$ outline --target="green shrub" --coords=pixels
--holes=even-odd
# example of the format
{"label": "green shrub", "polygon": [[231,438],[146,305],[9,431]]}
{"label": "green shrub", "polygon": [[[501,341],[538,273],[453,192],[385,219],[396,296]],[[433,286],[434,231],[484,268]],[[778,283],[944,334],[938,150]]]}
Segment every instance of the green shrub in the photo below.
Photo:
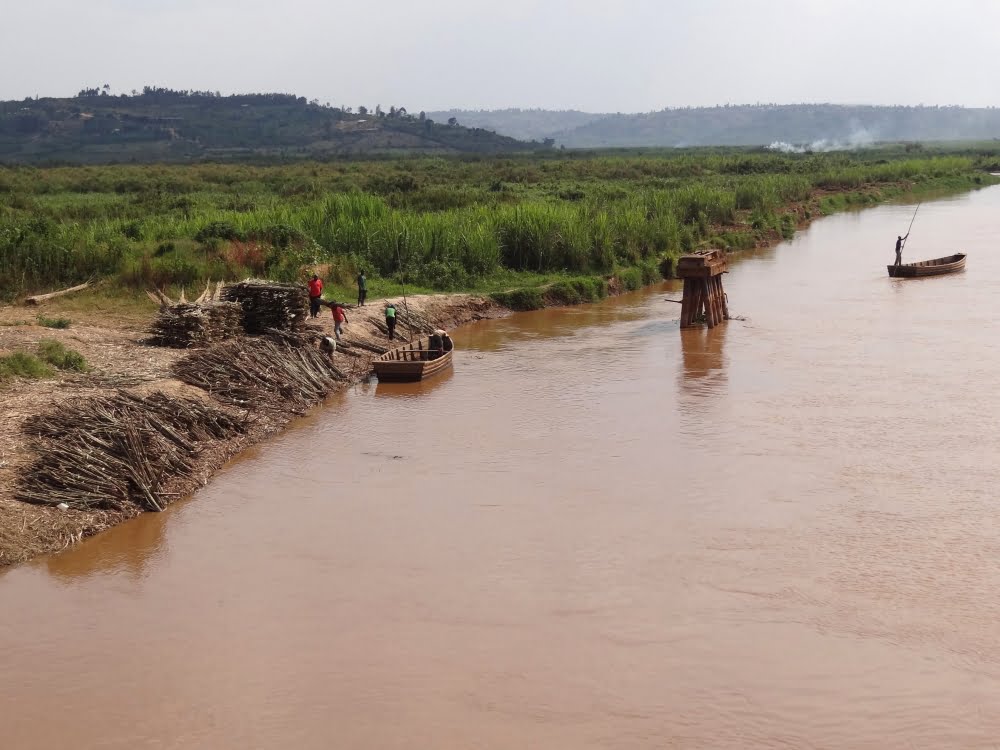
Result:
{"label": "green shrub", "polygon": [[659,263],[659,271],[663,279],[670,279],[675,278],[675,269],[676,259],[671,256],[664,256]]}
{"label": "green shrub", "polygon": [[796,219],[794,215],[789,213],[787,213],[781,216],[780,229],[782,237],[787,240],[792,239],[796,230]]}
{"label": "green shrub", "polygon": [[620,271],[618,276],[623,288],[628,291],[634,291],[640,289],[643,283],[642,271],[638,268],[628,268]]}
{"label": "green shrub", "polygon": [[50,366],[33,355],[23,352],[14,352],[8,355],[0,356],[0,383],[14,378],[35,379],[50,377],[54,374]]}
{"label": "green shrub", "polygon": [[507,291],[494,293],[492,297],[497,303],[512,310],[519,311],[525,311],[542,309],[545,305],[541,291],[537,288],[522,288]]}
{"label": "green shrub", "polygon": [[71,320],[65,317],[51,318],[39,314],[37,318],[38,325],[49,328],[56,329],[65,329],[69,328],[71,324]]}
{"label": "green shrub", "polygon": [[84,372],[89,369],[83,356],[74,350],[68,348],[56,340],[44,340],[39,343],[39,353],[42,360],[58,369],[79,372]]}
{"label": "green shrub", "polygon": [[199,242],[205,242],[211,239],[230,240],[246,240],[245,233],[241,231],[232,223],[228,221],[214,221],[205,225],[195,233],[194,239]]}

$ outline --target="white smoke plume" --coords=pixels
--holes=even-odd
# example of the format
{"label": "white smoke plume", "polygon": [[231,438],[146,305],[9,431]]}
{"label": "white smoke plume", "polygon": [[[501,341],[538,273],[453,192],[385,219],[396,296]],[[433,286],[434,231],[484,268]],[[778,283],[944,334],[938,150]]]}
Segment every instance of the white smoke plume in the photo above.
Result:
{"label": "white smoke plume", "polygon": [[874,133],[863,127],[857,125],[845,139],[820,139],[808,144],[794,144],[783,141],[772,142],[767,148],[770,150],[785,153],[826,152],[832,151],[853,150],[871,146],[875,141]]}

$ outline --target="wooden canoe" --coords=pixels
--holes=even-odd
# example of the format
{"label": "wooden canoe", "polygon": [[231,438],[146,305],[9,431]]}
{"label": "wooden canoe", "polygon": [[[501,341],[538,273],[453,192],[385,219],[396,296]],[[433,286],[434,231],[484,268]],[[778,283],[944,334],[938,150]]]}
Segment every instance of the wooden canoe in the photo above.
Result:
{"label": "wooden canoe", "polygon": [[387,382],[415,382],[434,376],[452,365],[453,350],[446,352],[436,359],[429,359],[431,353],[428,349],[428,339],[421,339],[412,343],[390,351],[373,360],[372,365],[379,380]]}
{"label": "wooden canoe", "polygon": [[887,266],[889,277],[923,277],[951,273],[964,269],[967,255],[963,253],[958,253],[953,255],[935,259],[914,263]]}

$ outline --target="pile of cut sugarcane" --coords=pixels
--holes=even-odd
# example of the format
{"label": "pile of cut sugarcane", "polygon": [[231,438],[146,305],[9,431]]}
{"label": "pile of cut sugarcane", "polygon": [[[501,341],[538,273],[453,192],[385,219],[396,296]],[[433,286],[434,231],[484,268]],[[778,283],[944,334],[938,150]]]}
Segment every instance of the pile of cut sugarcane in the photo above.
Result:
{"label": "pile of cut sugarcane", "polygon": [[30,503],[53,506],[63,504],[72,509],[134,511],[160,511],[170,499],[163,489],[167,481],[176,477],[190,476],[194,469],[193,460],[207,442],[231,437],[247,430],[247,417],[237,417],[219,408],[194,399],[177,398],[161,393],[142,396],[120,390],[110,396],[75,399],[27,420],[23,430],[36,439],[38,456],[22,476],[14,494],[18,499]]}
{"label": "pile of cut sugarcane", "polygon": [[161,291],[147,292],[149,298],[161,305],[151,328],[152,335],[148,344],[176,348],[186,348],[205,345],[234,338],[243,334],[243,309],[240,303],[221,301],[223,286],[220,282],[213,293],[210,284],[199,298],[193,302],[187,302],[182,291],[180,302],[173,301]]}
{"label": "pile of cut sugarcane", "polygon": [[242,282],[227,285],[222,293],[222,300],[239,303],[243,310],[243,325],[246,332],[252,334],[261,334],[269,329],[296,330],[305,327],[309,301],[307,289],[303,285],[248,279]]}
{"label": "pile of cut sugarcane", "polygon": [[311,405],[328,395],[345,376],[333,363],[329,356],[310,343],[311,337],[303,333],[272,331],[268,336],[227,342],[194,352],[173,364],[173,374],[183,382],[201,388],[223,403],[243,408],[272,409],[302,413]]}

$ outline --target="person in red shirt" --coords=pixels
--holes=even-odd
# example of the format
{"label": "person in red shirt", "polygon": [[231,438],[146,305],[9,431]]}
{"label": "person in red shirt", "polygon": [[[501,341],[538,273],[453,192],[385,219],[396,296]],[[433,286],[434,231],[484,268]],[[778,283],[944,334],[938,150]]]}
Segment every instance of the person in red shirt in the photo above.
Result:
{"label": "person in red shirt", "polygon": [[342,327],[343,323],[349,322],[347,318],[345,308],[339,303],[334,301],[329,304],[333,314],[334,322],[334,332],[337,340],[340,340],[342,332]]}
{"label": "person in red shirt", "polygon": [[310,315],[315,319],[318,315],[319,309],[322,303],[322,298],[323,282],[315,273],[309,282],[308,286],[310,302]]}

